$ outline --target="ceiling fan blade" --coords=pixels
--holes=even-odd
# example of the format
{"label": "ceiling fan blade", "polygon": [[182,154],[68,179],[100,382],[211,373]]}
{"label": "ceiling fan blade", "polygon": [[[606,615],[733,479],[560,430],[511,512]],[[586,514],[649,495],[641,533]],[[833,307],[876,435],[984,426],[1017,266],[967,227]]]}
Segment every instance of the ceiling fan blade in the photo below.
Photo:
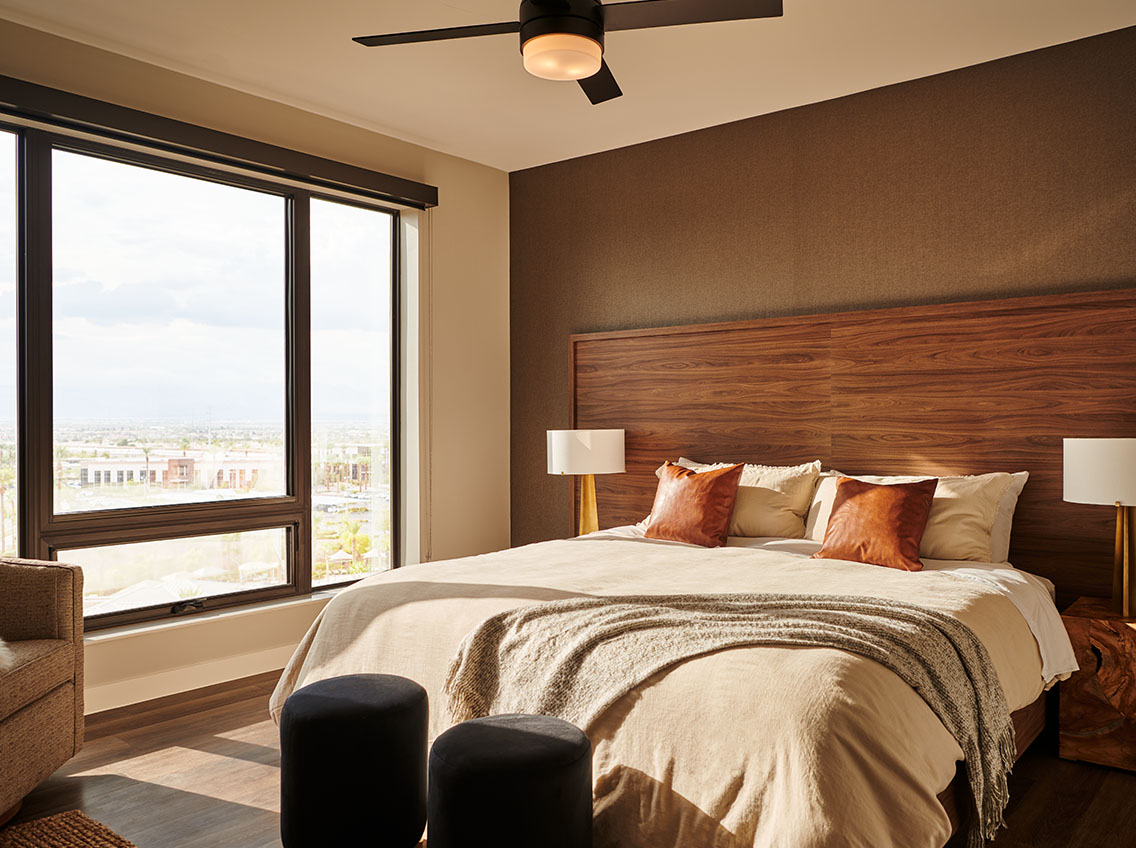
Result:
{"label": "ceiling fan blade", "polygon": [[783,0],[633,0],[633,2],[608,3],[603,5],[605,31],[633,30],[712,22],[750,19],[781,16],[783,12]]}
{"label": "ceiling fan blade", "polygon": [[355,37],[353,41],[369,47],[416,43],[505,34],[514,34],[520,31],[520,22],[505,22],[493,24],[464,26],[439,29],[379,35]]}
{"label": "ceiling fan blade", "polygon": [[604,102],[620,97],[623,93],[618,83],[614,77],[605,59],[599,71],[593,76],[577,81],[594,106]]}

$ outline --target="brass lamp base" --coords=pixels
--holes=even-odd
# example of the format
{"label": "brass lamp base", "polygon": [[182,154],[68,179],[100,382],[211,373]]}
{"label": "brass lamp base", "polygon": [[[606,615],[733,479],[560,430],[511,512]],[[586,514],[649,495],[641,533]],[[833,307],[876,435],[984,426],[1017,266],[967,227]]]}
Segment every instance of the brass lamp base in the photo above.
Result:
{"label": "brass lamp base", "polygon": [[579,528],[578,535],[584,535],[598,530],[598,518],[594,475],[590,474],[581,475],[581,495],[579,517]]}
{"label": "brass lamp base", "polygon": [[1132,574],[1136,562],[1136,528],[1134,524],[1136,508],[1117,503],[1117,521],[1114,557],[1112,600],[1114,611],[1126,618],[1136,617],[1136,574]]}

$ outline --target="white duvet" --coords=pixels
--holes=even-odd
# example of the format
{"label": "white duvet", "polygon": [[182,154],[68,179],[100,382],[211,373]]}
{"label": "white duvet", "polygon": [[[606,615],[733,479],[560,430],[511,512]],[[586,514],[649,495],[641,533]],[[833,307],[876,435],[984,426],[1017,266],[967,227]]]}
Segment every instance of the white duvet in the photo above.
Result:
{"label": "white duvet", "polygon": [[[658,674],[611,707],[593,729],[597,848],[659,848],[696,846],[806,848],[833,846],[939,848],[949,835],[949,822],[936,797],[951,781],[962,752],[923,700],[894,674],[868,659],[833,649],[761,646],[728,650],[687,661]],[[644,539],[636,528],[621,528],[578,539],[548,542],[475,557],[408,567],[369,578],[334,597],[298,647],[271,701],[275,718],[293,689],[326,677],[359,672],[398,673],[423,683],[432,698],[432,737],[445,730],[439,691],[448,665],[464,635],[491,614],[545,600],[586,595],[765,592],[867,595],[905,600],[949,612],[967,624],[985,644],[1012,711],[1032,703],[1046,687],[1077,668],[1046,583],[1004,565],[925,561],[925,571],[913,573],[843,561],[807,559],[817,544],[798,540],[733,540],[729,546],[712,550]]]}

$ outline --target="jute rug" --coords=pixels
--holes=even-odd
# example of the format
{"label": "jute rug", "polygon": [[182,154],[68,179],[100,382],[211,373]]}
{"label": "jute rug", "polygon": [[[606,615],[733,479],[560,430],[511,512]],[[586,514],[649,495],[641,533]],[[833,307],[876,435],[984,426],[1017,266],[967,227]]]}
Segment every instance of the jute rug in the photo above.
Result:
{"label": "jute rug", "polygon": [[134,844],[119,836],[103,825],[89,818],[80,811],[70,811],[33,821],[11,826],[0,831],[0,848],[137,848]]}

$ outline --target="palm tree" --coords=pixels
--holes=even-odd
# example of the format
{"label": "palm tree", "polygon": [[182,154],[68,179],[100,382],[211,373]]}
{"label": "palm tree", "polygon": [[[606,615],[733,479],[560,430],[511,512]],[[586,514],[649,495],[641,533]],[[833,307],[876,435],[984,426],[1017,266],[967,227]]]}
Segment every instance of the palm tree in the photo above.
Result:
{"label": "palm tree", "polygon": [[145,491],[148,496],[149,493],[150,474],[149,463],[149,458],[151,450],[149,446],[141,448],[145,458],[145,474],[144,481]]}
{"label": "palm tree", "polygon": [[55,486],[56,490],[62,490],[62,459],[66,457],[69,452],[63,446],[57,446],[54,448],[55,468]]}
{"label": "palm tree", "polygon": [[344,528],[340,535],[340,540],[343,547],[351,553],[353,561],[357,561],[359,557],[358,545],[361,527],[361,521],[344,520]]}
{"label": "palm tree", "polygon": [[370,456],[365,457],[361,456],[358,459],[358,492],[362,493],[365,487],[365,483],[369,485]]}

